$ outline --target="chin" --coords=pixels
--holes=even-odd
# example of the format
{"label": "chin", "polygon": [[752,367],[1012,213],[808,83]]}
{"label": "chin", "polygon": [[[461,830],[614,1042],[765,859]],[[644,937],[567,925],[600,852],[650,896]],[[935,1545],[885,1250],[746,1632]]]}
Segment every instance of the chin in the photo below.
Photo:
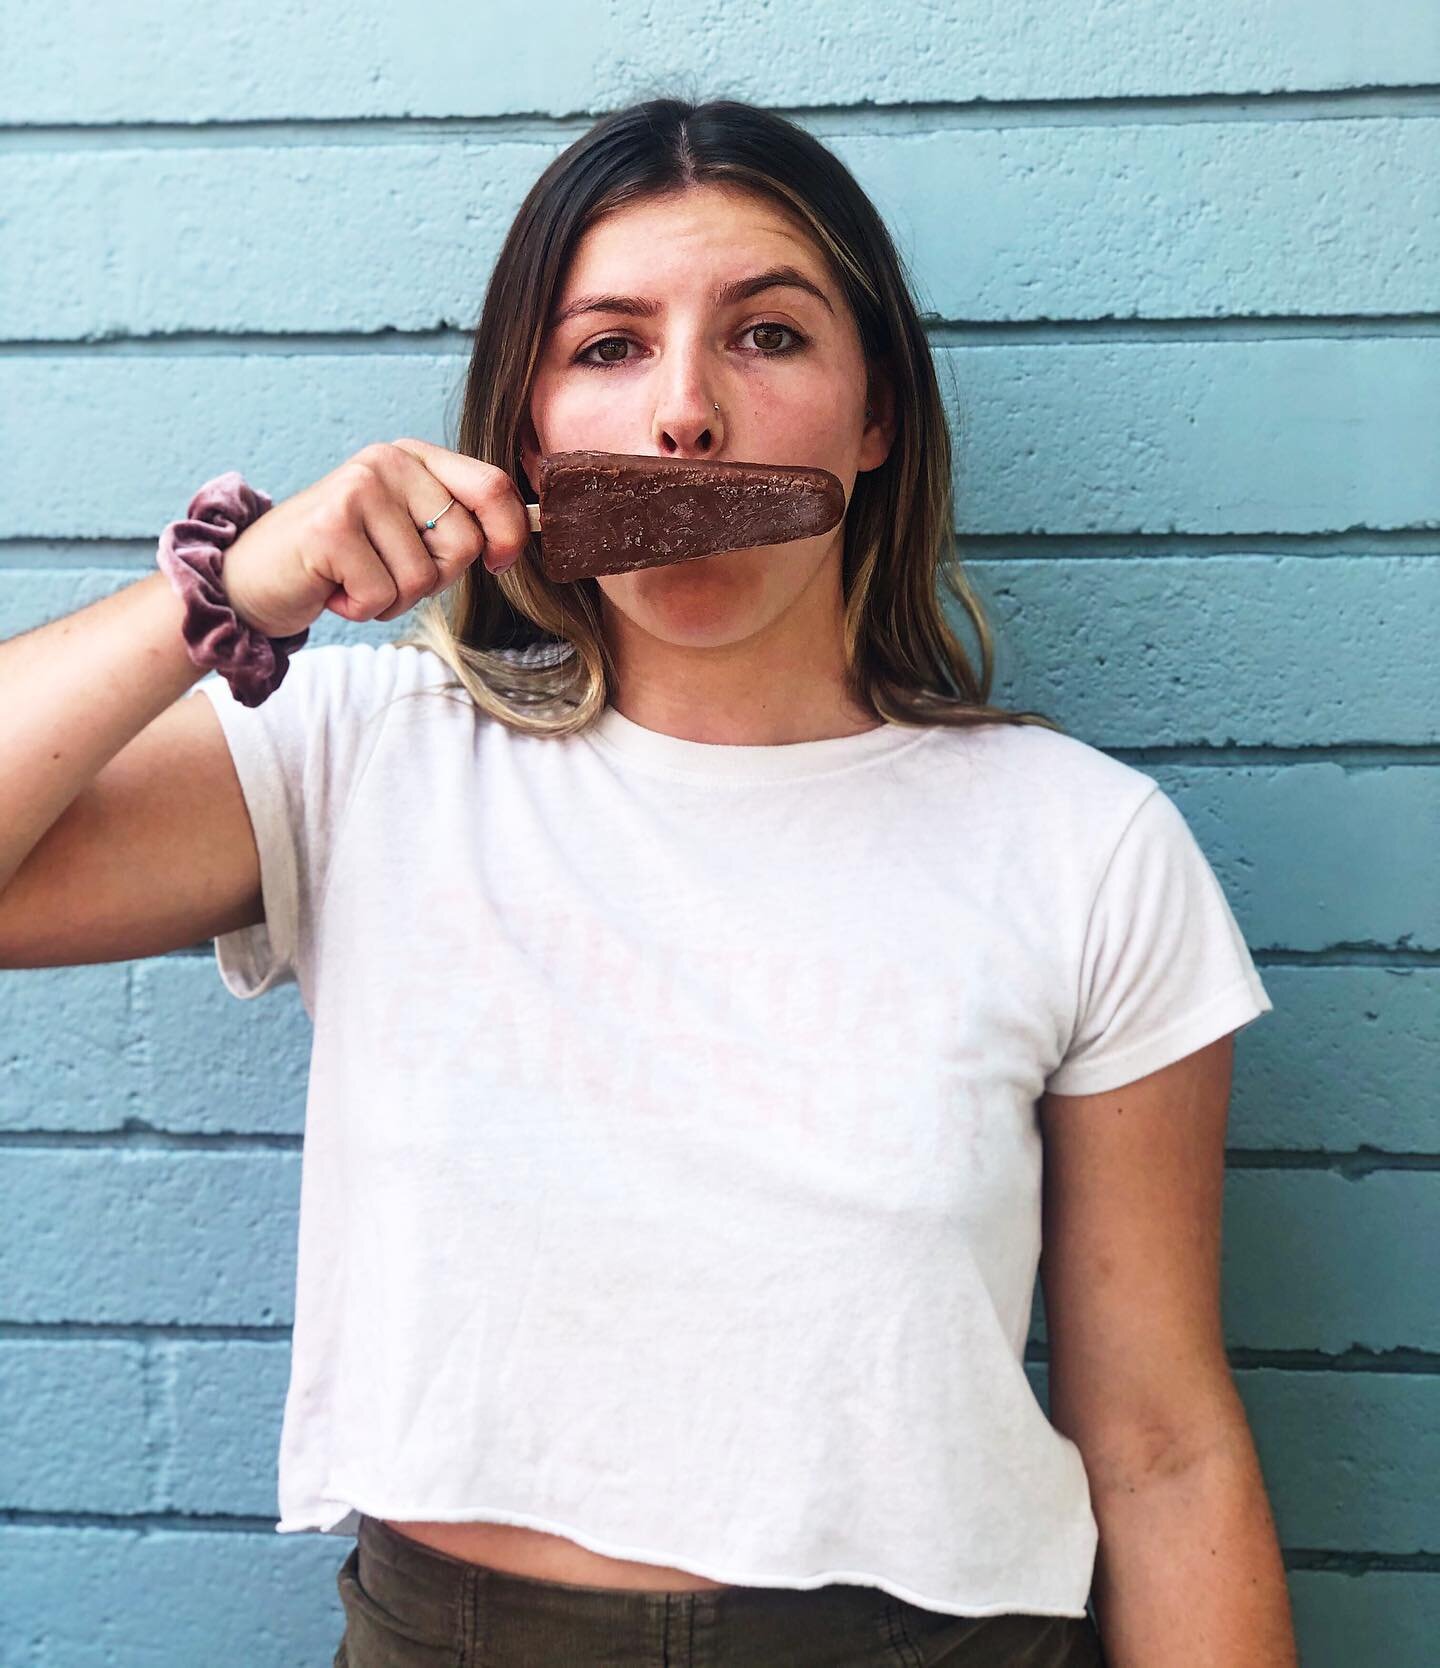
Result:
{"label": "chin", "polygon": [[634,625],[659,640],[694,647],[718,647],[742,641],[764,629],[795,600],[797,574],[787,573],[782,587],[776,565],[783,562],[787,552],[774,546],[744,548],[638,570],[624,575],[597,576],[605,601]]}
{"label": "chin", "polygon": [[622,575],[598,575],[597,582],[608,600],[628,613],[691,605],[691,599],[712,598],[718,603],[722,598],[754,594],[762,577],[760,563],[744,560],[758,555],[753,549],[715,554],[638,569]]}

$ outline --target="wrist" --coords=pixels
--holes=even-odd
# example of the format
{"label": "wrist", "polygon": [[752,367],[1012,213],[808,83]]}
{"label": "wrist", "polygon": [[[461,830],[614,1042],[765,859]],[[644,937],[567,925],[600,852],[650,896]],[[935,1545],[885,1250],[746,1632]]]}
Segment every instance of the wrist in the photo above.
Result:
{"label": "wrist", "polygon": [[155,560],[185,603],[182,635],[192,662],[203,670],[216,670],[225,678],[240,704],[256,707],[279,687],[287,671],[289,654],[304,645],[310,630],[272,635],[240,613],[222,580],[224,557],[245,527],[271,508],[271,500],[232,470],[205,482],[191,499],[187,516],[167,524],[160,537]]}

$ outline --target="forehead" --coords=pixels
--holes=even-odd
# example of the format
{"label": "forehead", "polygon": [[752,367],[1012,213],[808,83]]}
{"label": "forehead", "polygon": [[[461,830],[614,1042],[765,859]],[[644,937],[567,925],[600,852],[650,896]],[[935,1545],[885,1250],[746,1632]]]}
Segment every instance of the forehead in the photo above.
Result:
{"label": "forehead", "polygon": [[829,279],[826,264],[798,216],[759,194],[707,184],[626,205],[611,211],[587,228],[574,249],[562,289],[564,295],[597,282],[623,279],[636,283],[655,275],[660,264],[669,264],[682,273],[690,260],[707,256],[723,258],[728,265],[745,266],[757,259],[785,260],[827,286]]}

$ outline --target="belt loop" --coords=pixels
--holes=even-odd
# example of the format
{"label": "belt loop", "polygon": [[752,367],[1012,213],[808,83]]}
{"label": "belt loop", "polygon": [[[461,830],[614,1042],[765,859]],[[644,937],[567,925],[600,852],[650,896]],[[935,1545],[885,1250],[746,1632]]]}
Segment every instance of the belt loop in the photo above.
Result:
{"label": "belt loop", "polygon": [[482,1642],[481,1594],[481,1571],[478,1566],[466,1573],[462,1586],[462,1668],[484,1668],[481,1646]]}
{"label": "belt loop", "polygon": [[665,1603],[662,1645],[662,1661],[665,1668],[694,1668],[694,1617],[696,1592],[668,1590],[664,1592]]}

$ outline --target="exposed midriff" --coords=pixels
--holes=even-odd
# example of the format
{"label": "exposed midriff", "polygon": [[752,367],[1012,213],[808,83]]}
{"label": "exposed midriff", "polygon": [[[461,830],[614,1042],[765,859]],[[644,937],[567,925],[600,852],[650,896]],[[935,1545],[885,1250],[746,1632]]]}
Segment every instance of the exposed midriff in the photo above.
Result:
{"label": "exposed midriff", "polygon": [[521,1526],[486,1522],[438,1522],[383,1520],[394,1531],[451,1557],[531,1578],[616,1589],[665,1591],[713,1589],[733,1585],[712,1580],[685,1570],[600,1555],[562,1536]]}

